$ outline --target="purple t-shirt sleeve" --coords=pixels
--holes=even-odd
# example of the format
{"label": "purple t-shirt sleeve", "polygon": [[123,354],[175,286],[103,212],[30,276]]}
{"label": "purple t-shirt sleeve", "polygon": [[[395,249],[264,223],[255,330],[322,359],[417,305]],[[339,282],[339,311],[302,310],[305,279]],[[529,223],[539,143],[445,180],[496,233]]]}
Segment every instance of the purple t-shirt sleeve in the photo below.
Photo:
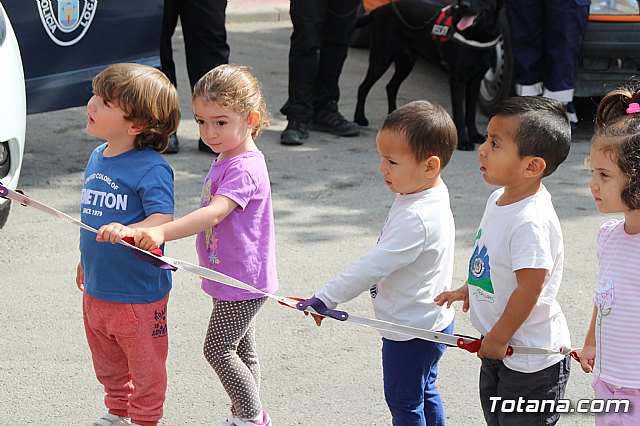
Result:
{"label": "purple t-shirt sleeve", "polygon": [[249,170],[237,168],[230,168],[225,171],[225,175],[216,192],[216,195],[222,195],[236,202],[243,211],[249,202],[257,191],[257,186]]}

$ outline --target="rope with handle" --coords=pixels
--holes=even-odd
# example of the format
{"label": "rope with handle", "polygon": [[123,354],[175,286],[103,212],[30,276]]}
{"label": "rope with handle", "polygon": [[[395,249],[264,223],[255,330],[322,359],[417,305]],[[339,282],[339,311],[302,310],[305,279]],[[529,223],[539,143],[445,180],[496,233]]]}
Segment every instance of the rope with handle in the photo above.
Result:
{"label": "rope with handle", "polygon": [[[147,251],[135,246],[132,237],[126,237],[118,243],[131,250],[133,254],[141,260],[160,268],[173,271],[182,270],[193,274],[228,286],[253,292],[272,299],[285,306],[309,313],[342,321],[350,322],[382,331],[394,332],[429,341],[457,347],[474,354],[479,350],[483,339],[455,334],[448,334],[394,323],[376,319],[353,316],[344,311],[327,308],[325,304],[317,298],[305,299],[293,297],[285,297],[265,292],[241,281],[217,271],[164,255],[159,248]],[[26,207],[30,207],[49,215],[58,218],[85,230],[97,234],[98,230],[54,208],[29,197],[19,190],[13,191],[0,184],[0,197],[14,201]],[[576,349],[561,347],[557,349],[516,346],[510,345],[505,356],[520,355],[559,355],[570,356],[576,360],[580,360]]]}

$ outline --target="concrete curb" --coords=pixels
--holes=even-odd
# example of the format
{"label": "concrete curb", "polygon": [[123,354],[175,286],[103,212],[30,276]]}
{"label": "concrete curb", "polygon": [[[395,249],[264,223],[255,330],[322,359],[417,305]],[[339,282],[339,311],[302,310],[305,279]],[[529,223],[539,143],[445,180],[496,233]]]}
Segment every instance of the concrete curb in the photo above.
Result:
{"label": "concrete curb", "polygon": [[239,8],[228,8],[226,12],[226,23],[240,23],[263,22],[290,22],[289,7],[276,6],[274,7],[256,7],[243,9]]}

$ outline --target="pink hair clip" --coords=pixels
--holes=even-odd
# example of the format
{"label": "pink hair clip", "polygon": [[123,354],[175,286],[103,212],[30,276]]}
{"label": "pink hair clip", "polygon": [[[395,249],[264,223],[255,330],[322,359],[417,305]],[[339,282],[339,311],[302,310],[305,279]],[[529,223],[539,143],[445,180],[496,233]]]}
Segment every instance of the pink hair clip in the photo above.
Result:
{"label": "pink hair clip", "polygon": [[626,110],[627,114],[632,114],[640,112],[640,104],[638,103],[630,103],[627,109]]}

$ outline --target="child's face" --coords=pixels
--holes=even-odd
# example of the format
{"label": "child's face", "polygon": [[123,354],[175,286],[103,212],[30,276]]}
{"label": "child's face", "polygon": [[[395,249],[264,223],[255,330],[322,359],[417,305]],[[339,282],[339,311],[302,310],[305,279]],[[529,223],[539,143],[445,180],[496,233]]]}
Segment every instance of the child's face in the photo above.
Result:
{"label": "child's face", "polygon": [[86,131],[89,135],[104,139],[110,142],[114,142],[123,138],[131,136],[129,132],[134,123],[125,118],[125,113],[117,104],[107,101],[100,96],[94,95],[88,102],[87,107],[88,119],[86,127]]}
{"label": "child's face", "polygon": [[381,157],[380,161],[379,170],[386,184],[393,193],[410,194],[422,191],[431,187],[431,181],[426,175],[426,165],[422,162],[418,162],[410,151],[407,142],[406,137],[401,133],[385,129],[381,129],[378,133],[376,140],[377,149]]}
{"label": "child's face", "polygon": [[598,211],[602,213],[614,213],[628,211],[629,209],[622,200],[621,195],[625,185],[625,181],[623,173],[618,166],[611,154],[604,151],[598,147],[597,143],[592,145],[589,158],[590,166],[592,177],[589,184],[590,189],[595,200]]}
{"label": "child's face", "polygon": [[504,116],[495,116],[490,119],[487,128],[487,139],[478,149],[478,162],[485,182],[491,185],[511,187],[518,185],[522,180],[529,159],[519,157],[517,142],[514,137],[516,133],[518,124],[518,119],[514,117]]}
{"label": "child's face", "polygon": [[227,156],[232,156],[242,151],[244,146],[247,141],[251,140],[251,133],[252,127],[249,125],[248,118],[230,109],[221,107],[217,102],[209,102],[203,98],[199,97],[193,100],[194,115],[199,128],[200,136],[204,143],[217,153],[226,153]]}

